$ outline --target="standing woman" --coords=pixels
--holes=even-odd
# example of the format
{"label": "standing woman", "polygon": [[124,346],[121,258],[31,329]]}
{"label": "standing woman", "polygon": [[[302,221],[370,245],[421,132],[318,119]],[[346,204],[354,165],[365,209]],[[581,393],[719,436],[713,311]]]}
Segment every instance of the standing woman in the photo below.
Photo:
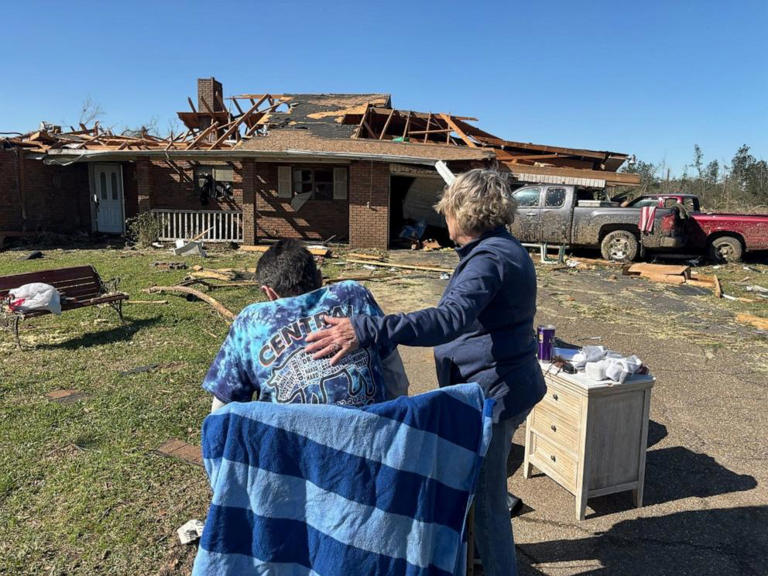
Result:
{"label": "standing woman", "polygon": [[506,499],[507,489],[506,465],[513,433],[531,409],[545,395],[545,384],[536,356],[537,347],[533,327],[536,305],[536,276],[531,257],[505,227],[514,219],[516,206],[506,175],[495,170],[475,169],[461,175],[446,189],[435,209],[445,216],[451,238],[458,246],[459,261],[438,306],[410,313],[375,317],[359,315],[348,318],[325,318],[330,327],[307,336],[307,352],[314,352],[316,358],[332,355],[332,364],[359,346],[375,346],[386,351],[399,344],[414,346],[434,346],[438,381],[441,387],[460,383],[479,382],[488,397],[496,401],[492,439],[480,474],[475,509],[475,540],[487,576],[509,576],[517,573],[514,543]]}

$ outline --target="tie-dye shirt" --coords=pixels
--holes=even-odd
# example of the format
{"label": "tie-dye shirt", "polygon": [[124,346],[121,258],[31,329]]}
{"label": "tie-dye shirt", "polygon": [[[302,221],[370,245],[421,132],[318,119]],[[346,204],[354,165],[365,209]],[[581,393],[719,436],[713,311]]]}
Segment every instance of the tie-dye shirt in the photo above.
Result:
{"label": "tie-dye shirt", "polygon": [[299,296],[248,305],[234,320],[229,333],[205,378],[203,388],[225,403],[251,401],[255,395],[259,400],[283,403],[322,403],[361,406],[388,399],[382,360],[377,350],[361,347],[342,358],[335,366],[331,366],[328,358],[314,360],[305,351],[305,336],[325,325],[321,319],[323,315],[346,317],[356,314],[379,316],[384,315],[368,290],[356,282],[344,281]]}

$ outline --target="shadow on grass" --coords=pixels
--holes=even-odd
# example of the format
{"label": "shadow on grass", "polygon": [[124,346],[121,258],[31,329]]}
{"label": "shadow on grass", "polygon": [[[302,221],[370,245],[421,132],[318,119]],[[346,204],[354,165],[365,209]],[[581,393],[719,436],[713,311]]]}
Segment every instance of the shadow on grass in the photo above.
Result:
{"label": "shadow on grass", "polygon": [[155,324],[161,320],[161,316],[155,316],[150,318],[135,320],[126,319],[126,324],[117,326],[108,330],[101,330],[95,329],[94,331],[72,339],[52,344],[39,344],[32,348],[23,347],[26,349],[69,349],[71,350],[96,346],[108,345],[117,342],[130,340],[140,330]]}

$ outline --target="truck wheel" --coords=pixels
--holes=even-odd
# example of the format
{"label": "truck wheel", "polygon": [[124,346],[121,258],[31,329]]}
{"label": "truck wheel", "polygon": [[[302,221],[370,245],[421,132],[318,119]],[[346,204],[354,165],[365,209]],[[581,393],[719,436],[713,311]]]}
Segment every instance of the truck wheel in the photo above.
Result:
{"label": "truck wheel", "polygon": [[743,249],[741,243],[738,239],[731,236],[722,236],[712,240],[709,244],[708,254],[711,260],[718,262],[740,262],[742,257]]}
{"label": "truck wheel", "polygon": [[601,253],[603,258],[607,260],[620,261],[631,261],[635,259],[637,255],[639,246],[638,241],[634,234],[625,230],[617,230],[609,233],[604,237],[601,243]]}

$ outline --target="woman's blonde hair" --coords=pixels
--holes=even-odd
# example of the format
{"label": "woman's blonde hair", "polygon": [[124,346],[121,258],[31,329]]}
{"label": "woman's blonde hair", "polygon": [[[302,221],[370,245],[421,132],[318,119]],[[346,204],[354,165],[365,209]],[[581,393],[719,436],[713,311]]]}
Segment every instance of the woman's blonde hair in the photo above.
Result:
{"label": "woman's blonde hair", "polygon": [[437,212],[444,215],[449,215],[455,219],[460,231],[466,234],[481,234],[496,227],[507,225],[513,222],[517,206],[510,187],[509,175],[492,169],[474,169],[457,176],[453,183],[447,186],[440,200],[434,207]]}

